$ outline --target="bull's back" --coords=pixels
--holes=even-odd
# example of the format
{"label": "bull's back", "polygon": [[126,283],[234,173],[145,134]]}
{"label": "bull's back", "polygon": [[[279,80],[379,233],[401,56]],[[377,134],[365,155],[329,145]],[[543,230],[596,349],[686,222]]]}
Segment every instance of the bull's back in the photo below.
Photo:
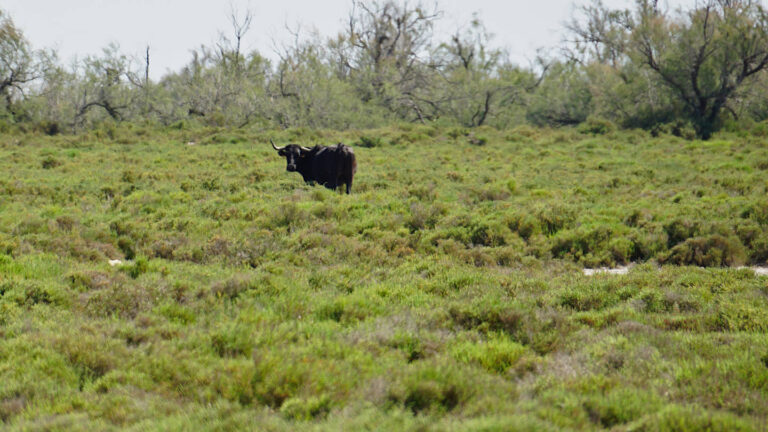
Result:
{"label": "bull's back", "polygon": [[321,147],[313,154],[312,167],[312,176],[315,181],[321,184],[336,187],[342,184],[346,184],[351,185],[357,167],[355,155],[353,151],[350,147],[340,143],[334,146],[326,147]]}
{"label": "bull's back", "polygon": [[323,147],[314,155],[313,166],[313,173],[317,181],[321,183],[325,183],[330,182],[335,179],[340,168],[340,161],[335,151],[333,151],[333,147]]}

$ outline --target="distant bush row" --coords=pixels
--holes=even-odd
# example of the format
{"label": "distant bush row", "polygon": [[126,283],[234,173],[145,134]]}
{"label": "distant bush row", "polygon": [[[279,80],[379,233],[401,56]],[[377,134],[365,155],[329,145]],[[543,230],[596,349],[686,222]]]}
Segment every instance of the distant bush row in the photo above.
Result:
{"label": "distant bush row", "polygon": [[[258,52],[242,53],[239,46],[251,15],[232,16],[234,40],[224,36],[213,46],[201,46],[182,70],[168,73],[157,82],[149,79],[150,52],[140,61],[111,46],[68,67],[59,63],[54,52],[34,50],[7,14],[0,12],[0,93],[0,133],[15,127],[51,134],[77,132],[105,122],[136,122],[181,127],[190,124],[235,127],[252,125],[343,129],[376,127],[402,121],[473,127],[487,125],[503,128],[525,123],[550,126],[579,125],[585,133],[603,134],[616,127],[639,128],[691,138],[709,138],[713,132],[723,128],[737,129],[768,119],[765,67],[768,63],[768,19],[757,2],[706,2],[678,14],[658,9],[657,2],[639,2],[634,10],[612,11],[599,4],[583,7],[581,16],[567,26],[573,41],[561,47],[568,55],[557,58],[539,58],[532,67],[521,67],[510,62],[502,49],[491,48],[490,37],[478,17],[445,40],[434,43],[432,31],[440,16],[439,9],[390,0],[370,5],[355,0],[346,28],[329,40],[300,35],[279,50],[280,60],[274,64]],[[748,46],[739,45],[744,39],[754,41]],[[706,53],[701,59],[691,53]]]}

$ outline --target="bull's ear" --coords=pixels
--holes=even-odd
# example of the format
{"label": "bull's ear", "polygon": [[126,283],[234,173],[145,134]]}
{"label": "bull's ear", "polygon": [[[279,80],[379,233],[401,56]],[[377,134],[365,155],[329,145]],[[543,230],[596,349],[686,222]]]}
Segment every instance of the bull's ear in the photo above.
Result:
{"label": "bull's ear", "polygon": [[285,151],[281,149],[281,150],[278,151],[278,155],[284,157],[285,155]]}

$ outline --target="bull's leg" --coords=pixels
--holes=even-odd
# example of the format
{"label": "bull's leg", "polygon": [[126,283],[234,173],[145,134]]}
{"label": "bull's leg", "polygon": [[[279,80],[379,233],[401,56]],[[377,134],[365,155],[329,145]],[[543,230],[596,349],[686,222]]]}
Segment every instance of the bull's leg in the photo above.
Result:
{"label": "bull's leg", "polygon": [[346,181],[346,193],[349,194],[351,193],[352,179],[353,178],[348,178]]}

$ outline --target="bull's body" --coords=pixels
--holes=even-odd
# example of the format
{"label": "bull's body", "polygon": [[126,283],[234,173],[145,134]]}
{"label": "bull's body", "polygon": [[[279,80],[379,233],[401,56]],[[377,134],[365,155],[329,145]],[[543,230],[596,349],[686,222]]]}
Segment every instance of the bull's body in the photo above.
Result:
{"label": "bull's body", "polygon": [[350,193],[354,175],[356,171],[356,160],[352,148],[340,143],[333,146],[323,146],[317,145],[311,149],[294,144],[290,144],[282,148],[275,147],[273,142],[273,146],[280,156],[286,157],[287,171],[300,173],[306,183],[318,183],[333,190],[342,185],[346,185],[346,194]]}

